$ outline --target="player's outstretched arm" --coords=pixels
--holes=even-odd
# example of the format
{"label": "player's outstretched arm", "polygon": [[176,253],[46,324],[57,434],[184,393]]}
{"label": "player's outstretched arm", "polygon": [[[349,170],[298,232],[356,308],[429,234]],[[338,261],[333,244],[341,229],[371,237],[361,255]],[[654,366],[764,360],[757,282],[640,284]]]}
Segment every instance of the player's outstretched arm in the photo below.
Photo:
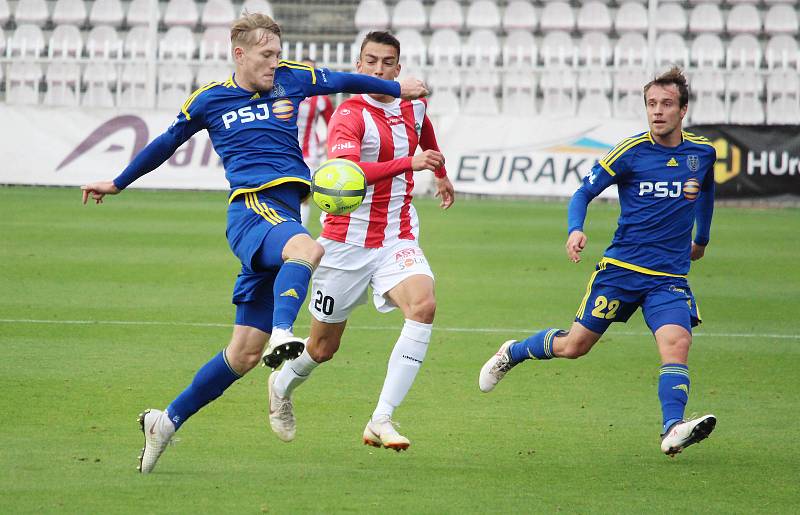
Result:
{"label": "player's outstretched arm", "polygon": [[103,201],[103,197],[108,194],[118,194],[121,190],[117,188],[113,181],[102,181],[86,184],[81,187],[82,193],[82,202],[85,206],[90,196],[94,200],[96,204],[101,204]]}
{"label": "player's outstretched arm", "polygon": [[574,230],[569,235],[565,246],[567,254],[570,260],[575,263],[579,263],[581,260],[580,254],[585,248],[587,241],[586,235],[581,230]]}

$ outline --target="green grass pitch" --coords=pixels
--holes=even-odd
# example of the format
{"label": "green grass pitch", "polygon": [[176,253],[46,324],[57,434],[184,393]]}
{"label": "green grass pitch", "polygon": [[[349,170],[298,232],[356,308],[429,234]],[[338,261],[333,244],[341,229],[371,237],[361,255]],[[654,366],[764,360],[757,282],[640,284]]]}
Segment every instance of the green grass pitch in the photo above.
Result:
{"label": "green grass pitch", "polygon": [[[387,359],[403,319],[398,313],[379,315],[368,305],[356,311],[339,354],[295,394],[298,438],[286,445],[270,432],[266,416],[266,370],[255,369],[184,426],[152,475],[140,476],[134,469],[142,441],[135,416],[146,407],[163,407],[189,383],[196,369],[228,343],[233,312],[229,294],[238,266],[225,241],[225,193],[129,191],[98,206],[80,206],[78,188],[0,188],[0,349],[0,513],[146,513],[506,513],[529,512],[628,513],[786,513],[798,510],[800,379],[800,270],[798,266],[800,210],[718,207],[706,258],[695,264],[689,279],[706,323],[696,332],[690,363],[693,389],[687,412],[714,412],[720,420],[712,437],[671,460],[659,452],[660,411],[656,394],[658,354],[639,314],[628,325],[616,324],[590,355],[577,361],[528,362],[513,370],[491,395],[478,392],[477,371],[502,341],[546,327],[569,325],[587,282],[615,227],[617,205],[598,203],[589,209],[589,243],[582,264],[571,264],[564,255],[566,205],[560,202],[459,200],[449,212],[441,212],[433,200],[419,199],[423,246],[437,276],[438,312],[428,358],[396,419],[413,446],[402,454],[362,446],[361,433],[380,391]],[[302,309],[297,332],[307,332],[309,315]]]}

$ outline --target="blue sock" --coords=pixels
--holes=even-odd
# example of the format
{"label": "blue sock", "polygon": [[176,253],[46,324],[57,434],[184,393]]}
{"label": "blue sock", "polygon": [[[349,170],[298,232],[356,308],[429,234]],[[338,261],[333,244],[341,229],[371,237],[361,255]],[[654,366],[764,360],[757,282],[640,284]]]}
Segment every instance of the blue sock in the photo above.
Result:
{"label": "blue sock", "polygon": [[290,330],[295,322],[300,308],[305,299],[313,267],[310,263],[299,259],[287,259],[281,267],[274,282],[274,298],[273,327]]}
{"label": "blue sock", "polygon": [[679,421],[683,420],[686,405],[688,401],[690,382],[689,374],[687,365],[679,364],[665,364],[660,367],[658,394],[662,409],[663,421],[663,432],[665,433],[670,426]]}
{"label": "blue sock", "polygon": [[204,406],[220,396],[231,384],[241,377],[232,370],[225,359],[223,350],[206,363],[196,374],[191,384],[168,406],[167,411],[171,420],[175,426],[176,430],[191,416]]}
{"label": "blue sock", "polygon": [[554,337],[564,332],[556,328],[550,328],[539,332],[523,340],[511,345],[509,349],[512,362],[517,363],[527,359],[545,360],[554,358],[552,347]]}

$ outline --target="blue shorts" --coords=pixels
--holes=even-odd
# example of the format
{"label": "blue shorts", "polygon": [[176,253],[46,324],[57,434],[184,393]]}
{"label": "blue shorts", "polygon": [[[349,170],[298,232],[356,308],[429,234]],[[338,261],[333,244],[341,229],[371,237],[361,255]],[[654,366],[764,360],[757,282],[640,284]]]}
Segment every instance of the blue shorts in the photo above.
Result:
{"label": "blue shorts", "polygon": [[274,301],[273,288],[276,275],[283,263],[282,251],[289,239],[298,234],[309,234],[300,222],[300,202],[308,188],[303,184],[289,183],[254,193],[241,194],[229,204],[226,235],[231,249],[241,262],[242,266],[233,289],[232,302],[237,305],[236,324],[255,327],[266,332],[271,332]]}
{"label": "blue shorts", "polygon": [[613,322],[626,322],[640,305],[646,322],[653,333],[663,325],[672,324],[680,325],[691,333],[692,328],[701,322],[696,302],[685,277],[675,276],[653,275],[642,273],[600,261],[587,286],[587,292],[574,319],[588,329],[599,334],[604,333]]}

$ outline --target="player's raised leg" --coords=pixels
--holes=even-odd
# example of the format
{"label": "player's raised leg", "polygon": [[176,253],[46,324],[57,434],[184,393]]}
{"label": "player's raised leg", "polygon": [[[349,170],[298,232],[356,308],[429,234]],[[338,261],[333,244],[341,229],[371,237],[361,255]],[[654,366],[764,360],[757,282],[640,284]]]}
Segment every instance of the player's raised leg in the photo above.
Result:
{"label": "player's raised leg", "polygon": [[140,415],[139,423],[145,438],[144,447],[140,456],[138,470],[143,473],[150,473],[177,430],[193,415],[203,407],[222,395],[225,390],[241,377],[258,364],[261,352],[269,335],[257,328],[237,325],[234,329],[233,337],[227,348],[217,354],[198,371],[189,386],[176,398],[172,401],[165,411],[150,409]]}
{"label": "player's raised leg", "polygon": [[[273,327],[269,343],[262,358],[265,365],[275,370],[284,360],[297,358],[303,352],[304,340],[293,334],[293,325],[307,294],[308,286],[313,270],[319,263],[325,250],[305,232],[305,228],[297,222],[285,222],[275,228],[291,235],[282,248],[280,269],[276,276],[273,289],[274,299]],[[268,266],[274,259],[274,252],[263,248],[261,266]]]}
{"label": "player's raised leg", "polygon": [[684,414],[690,391],[690,381],[687,360],[692,338],[691,334],[686,328],[676,324],[667,324],[659,327],[654,333],[663,365],[660,368],[658,394],[662,410],[663,427],[661,449],[667,455],[674,456],[687,447],[707,438],[716,426],[716,416],[709,414],[690,420],[684,420]]}
{"label": "player's raised leg", "polygon": [[500,380],[515,366],[523,361],[530,359],[539,360],[548,360],[554,358],[562,358],[575,359],[588,353],[602,335],[585,327],[578,322],[574,322],[569,332],[554,328],[542,330],[521,341],[509,340],[502,344],[495,355],[490,358],[483,366],[479,375],[479,386],[482,392],[492,391]]}

